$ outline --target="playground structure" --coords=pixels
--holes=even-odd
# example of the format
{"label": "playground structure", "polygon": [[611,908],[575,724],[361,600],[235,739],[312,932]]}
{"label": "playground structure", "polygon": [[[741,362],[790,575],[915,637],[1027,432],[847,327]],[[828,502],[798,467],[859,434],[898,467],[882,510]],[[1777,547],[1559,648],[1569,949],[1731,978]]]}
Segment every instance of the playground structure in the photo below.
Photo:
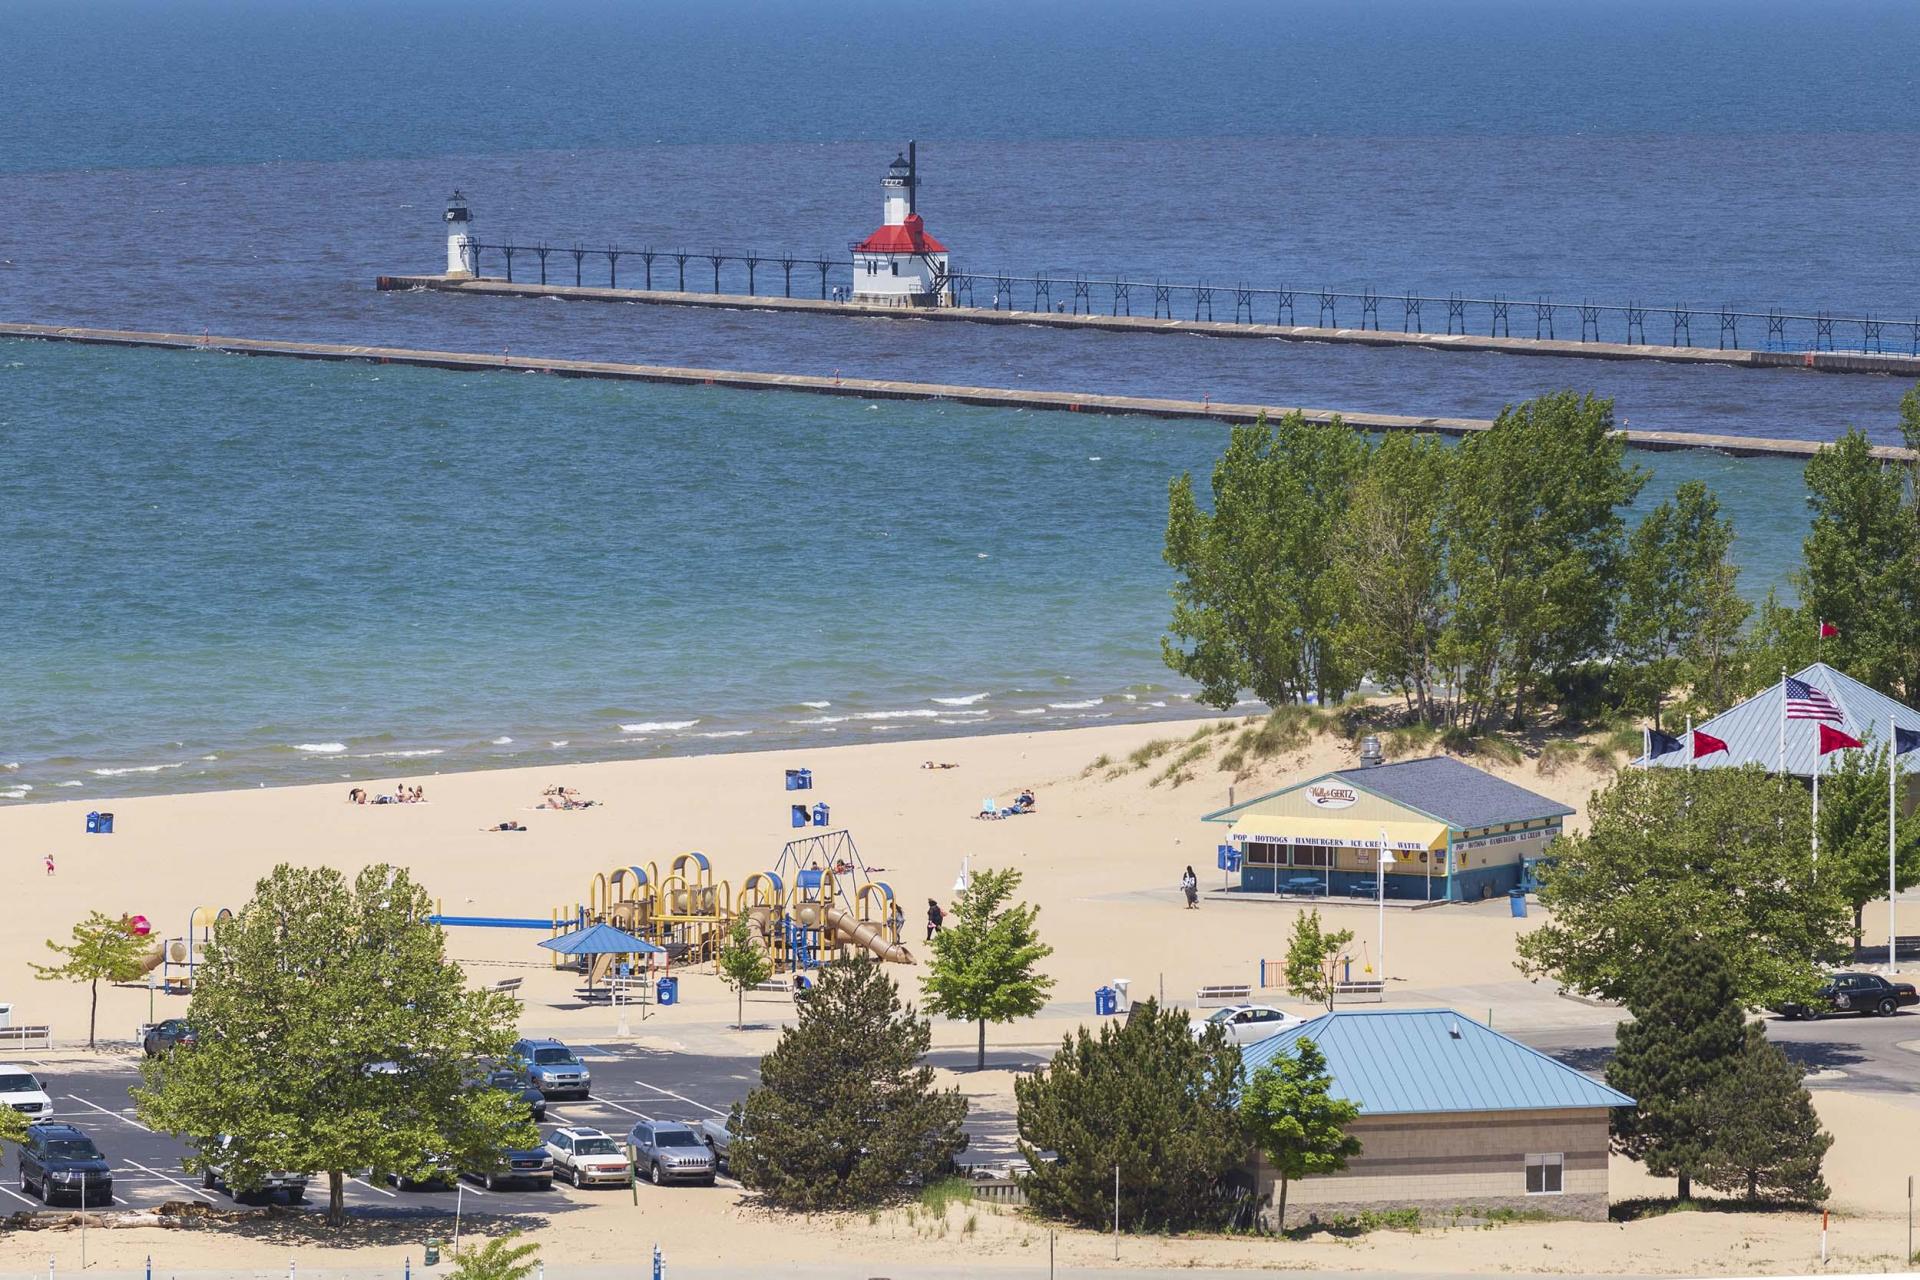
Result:
{"label": "playground structure", "polygon": [[160,972],[158,986],[171,994],[191,994],[198,969],[205,960],[205,949],[218,922],[232,917],[230,909],[203,906],[194,909],[190,916],[188,930],[183,936],[162,939],[141,959],[140,972],[149,976],[149,985],[155,985],[151,976],[157,968]]}
{"label": "playground structure", "polygon": [[[655,863],[619,867],[593,876],[584,905],[553,913],[556,932],[604,922],[664,948],[673,962],[700,963],[715,960],[738,915],[745,914],[778,974],[813,969],[837,955],[857,948],[894,963],[914,963],[900,938],[904,914],[888,884],[872,877],[849,831],[837,829],[786,843],[773,869],[749,874],[736,891],[729,880],[716,880],[710,860],[699,851],[675,855],[663,876]],[[598,978],[614,958],[604,957],[594,963],[589,978]]]}

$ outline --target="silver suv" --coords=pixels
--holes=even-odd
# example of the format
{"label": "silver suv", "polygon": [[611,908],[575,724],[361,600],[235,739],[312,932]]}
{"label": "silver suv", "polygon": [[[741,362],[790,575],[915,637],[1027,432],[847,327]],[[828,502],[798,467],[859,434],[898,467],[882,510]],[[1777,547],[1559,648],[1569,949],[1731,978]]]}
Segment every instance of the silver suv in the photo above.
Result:
{"label": "silver suv", "polygon": [[223,1190],[237,1202],[256,1197],[265,1198],[277,1192],[286,1192],[289,1203],[298,1204],[304,1201],[310,1176],[303,1172],[277,1171],[262,1171],[253,1183],[245,1186],[237,1186],[230,1182],[227,1174],[233,1139],[223,1134],[206,1154],[203,1172],[203,1187]]}
{"label": "silver suv", "polygon": [[547,1098],[570,1097],[583,1099],[590,1096],[591,1073],[572,1050],[559,1041],[548,1039],[525,1039],[516,1042],[513,1052],[517,1062],[524,1070],[530,1085]]}
{"label": "silver suv", "polygon": [[670,1121],[642,1120],[631,1128],[627,1137],[627,1153],[637,1176],[643,1172],[656,1187],[671,1182],[696,1182],[710,1186],[715,1183],[715,1157],[701,1137],[687,1124]]}

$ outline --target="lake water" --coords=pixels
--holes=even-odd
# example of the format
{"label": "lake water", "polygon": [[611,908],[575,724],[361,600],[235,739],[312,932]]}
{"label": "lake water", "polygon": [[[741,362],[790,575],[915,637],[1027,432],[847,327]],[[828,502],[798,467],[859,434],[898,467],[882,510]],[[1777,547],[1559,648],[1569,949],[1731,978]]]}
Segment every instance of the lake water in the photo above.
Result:
{"label": "lake water", "polygon": [[[1565,385],[1612,396],[1633,426],[1827,438],[1853,423],[1889,440],[1902,384],[1892,379],[547,303],[374,293],[374,274],[435,269],[443,259],[442,199],[462,186],[488,238],[839,253],[878,220],[878,177],[906,135],[921,138],[924,212],[964,265],[1353,287],[1913,314],[1908,204],[1920,139],[1909,117],[1920,12],[1904,4],[1386,5],[1357,23],[1344,5],[974,5],[909,14],[881,5],[419,5],[53,4],[10,5],[0,49],[0,103],[14,127],[0,163],[0,316],[11,319],[1214,398],[1471,416]],[[1158,557],[1168,476],[1209,467],[1224,433],[1197,425],[9,343],[0,344],[0,797],[18,801],[439,768],[1021,728],[1182,713],[1184,687],[1158,661],[1168,579]],[[1650,502],[1690,475],[1709,477],[1735,514],[1748,587],[1782,581],[1805,522],[1797,467],[1700,455],[1655,455]],[[913,32],[875,46],[870,33],[905,20]]]}

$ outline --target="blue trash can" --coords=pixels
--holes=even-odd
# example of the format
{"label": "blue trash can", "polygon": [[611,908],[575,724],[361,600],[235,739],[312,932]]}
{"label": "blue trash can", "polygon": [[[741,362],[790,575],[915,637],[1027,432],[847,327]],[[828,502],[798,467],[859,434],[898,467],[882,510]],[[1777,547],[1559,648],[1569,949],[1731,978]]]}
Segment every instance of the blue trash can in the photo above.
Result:
{"label": "blue trash can", "polygon": [[113,830],[114,814],[94,811],[87,814],[85,829],[87,834],[111,834]]}
{"label": "blue trash can", "polygon": [[1528,907],[1525,889],[1516,888],[1510,891],[1509,895],[1511,916],[1515,918],[1526,918],[1528,914]]}
{"label": "blue trash can", "polygon": [[813,824],[818,827],[826,827],[829,823],[830,810],[828,805],[824,802],[814,804],[811,815]]}
{"label": "blue trash can", "polygon": [[1096,989],[1094,995],[1096,1016],[1111,1016],[1117,1012],[1117,992],[1111,986],[1104,986]]}
{"label": "blue trash can", "polygon": [[677,1003],[678,978],[669,976],[659,978],[656,984],[656,995],[657,1003],[662,1006],[670,1006]]}
{"label": "blue trash can", "polygon": [[810,820],[810,812],[807,806],[803,804],[793,804],[791,808],[791,824],[793,828],[801,828],[807,826]]}
{"label": "blue trash can", "polygon": [[812,789],[812,777],[810,769],[786,769],[785,774],[785,788],[789,791]]}

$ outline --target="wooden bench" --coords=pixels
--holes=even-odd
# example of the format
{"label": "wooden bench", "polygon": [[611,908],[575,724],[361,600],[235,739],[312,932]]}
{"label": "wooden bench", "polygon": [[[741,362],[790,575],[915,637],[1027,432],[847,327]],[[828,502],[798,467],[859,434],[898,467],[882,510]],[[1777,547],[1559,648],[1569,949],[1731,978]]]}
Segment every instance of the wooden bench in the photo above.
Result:
{"label": "wooden bench", "polygon": [[1246,1002],[1251,999],[1252,991],[1250,984],[1216,984],[1199,987],[1196,996],[1196,1005],[1227,1005]]}
{"label": "wooden bench", "polygon": [[524,979],[520,977],[514,977],[496,981],[492,986],[492,990],[498,993],[517,995],[522,986]]}
{"label": "wooden bench", "polygon": [[51,1050],[51,1035],[49,1025],[23,1026],[0,1027],[0,1049],[15,1048],[19,1049],[36,1048]]}
{"label": "wooden bench", "polygon": [[748,988],[746,994],[753,995],[782,996],[791,997],[794,993],[790,978],[777,978],[756,984]]}
{"label": "wooden bench", "polygon": [[1333,990],[1336,1001],[1351,1003],[1379,1003],[1384,1002],[1385,983],[1382,979],[1336,982]]}

